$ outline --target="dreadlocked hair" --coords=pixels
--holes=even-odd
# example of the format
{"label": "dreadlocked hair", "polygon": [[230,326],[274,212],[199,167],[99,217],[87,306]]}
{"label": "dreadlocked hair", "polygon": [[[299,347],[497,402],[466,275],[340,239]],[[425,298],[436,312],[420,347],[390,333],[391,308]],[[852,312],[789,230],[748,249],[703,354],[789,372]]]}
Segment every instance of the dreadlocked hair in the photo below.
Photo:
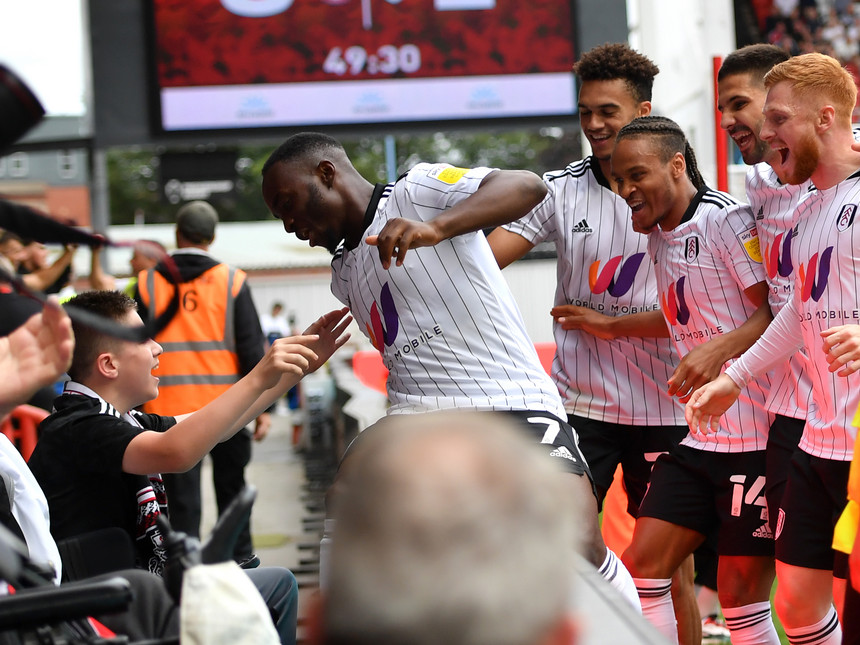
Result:
{"label": "dreadlocked hair", "polygon": [[643,116],[635,119],[621,128],[617,136],[616,142],[620,141],[625,138],[642,137],[646,136],[654,139],[662,162],[668,162],[676,153],[680,153],[684,156],[687,175],[697,190],[705,186],[705,182],[699,170],[694,152],[680,126],[669,118],[658,116]]}

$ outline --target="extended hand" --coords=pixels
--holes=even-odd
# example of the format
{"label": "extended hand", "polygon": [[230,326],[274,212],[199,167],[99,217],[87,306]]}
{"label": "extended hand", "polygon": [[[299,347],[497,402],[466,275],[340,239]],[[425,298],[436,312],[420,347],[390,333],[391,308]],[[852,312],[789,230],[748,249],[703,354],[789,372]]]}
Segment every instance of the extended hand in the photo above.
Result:
{"label": "extended hand", "polygon": [[718,377],[726,360],[725,352],[714,341],[720,339],[714,339],[695,347],[682,358],[678,366],[668,381],[668,395],[673,396],[678,396],[681,402],[686,402],[690,395],[697,389]]}
{"label": "extended hand", "polygon": [[271,417],[271,413],[266,412],[259,415],[255,421],[255,427],[253,435],[253,439],[258,442],[263,440],[268,434],[272,424]]}
{"label": "extended hand", "polygon": [[310,371],[310,367],[320,358],[313,347],[321,338],[315,334],[306,334],[276,339],[255,368],[260,373],[263,380],[263,389],[268,389],[277,385],[282,376],[289,374],[300,378]]}
{"label": "extended hand", "polygon": [[428,223],[400,218],[389,220],[377,235],[371,235],[366,238],[366,242],[370,245],[378,247],[379,255],[383,268],[389,269],[392,257],[396,257],[396,266],[402,266],[406,254],[409,249],[435,245],[443,239],[435,227]]}
{"label": "extended hand", "polygon": [[335,351],[344,345],[350,339],[350,334],[345,331],[352,321],[352,316],[348,315],[349,309],[345,307],[341,309],[331,311],[325,314],[306,329],[305,334],[313,334],[318,338],[309,346],[314,350],[316,358],[310,362],[306,374],[315,371],[331,357]]}
{"label": "extended hand", "polygon": [[550,312],[554,319],[564,330],[581,330],[602,339],[610,340],[615,337],[610,328],[613,317],[605,315],[586,307],[571,305],[560,305],[552,308]]}
{"label": "extended hand", "polygon": [[829,366],[829,372],[837,372],[838,376],[846,377],[860,370],[860,325],[843,325],[830,328],[821,332],[821,336],[823,340],[823,347]]}
{"label": "extended hand", "polygon": [[718,431],[720,418],[737,399],[741,390],[729,376],[722,374],[718,378],[695,390],[690,397],[685,407],[685,419],[691,431],[706,434]]}
{"label": "extended hand", "polygon": [[17,405],[25,402],[38,389],[56,381],[70,366],[74,344],[74,338],[70,320],[53,296],[46,304],[42,312],[33,316],[23,325],[6,337],[0,338],[0,373],[4,374],[0,387],[0,418]]}

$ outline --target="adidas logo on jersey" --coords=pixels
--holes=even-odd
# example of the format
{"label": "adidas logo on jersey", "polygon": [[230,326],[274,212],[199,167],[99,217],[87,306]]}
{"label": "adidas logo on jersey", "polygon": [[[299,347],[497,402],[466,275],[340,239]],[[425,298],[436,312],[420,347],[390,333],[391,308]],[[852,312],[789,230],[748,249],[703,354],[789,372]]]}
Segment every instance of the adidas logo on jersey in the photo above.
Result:
{"label": "adidas logo on jersey", "polygon": [[586,219],[584,218],[572,227],[571,231],[574,233],[592,233],[593,229],[589,225]]}
{"label": "adidas logo on jersey", "polygon": [[773,533],[770,528],[767,522],[753,532],[752,535],[754,537],[758,537],[768,539],[773,539]]}
{"label": "adidas logo on jersey", "polygon": [[757,220],[761,220],[764,218],[763,209],[763,205],[762,207],[761,205],[755,218]]}
{"label": "adidas logo on jersey", "polygon": [[573,461],[574,463],[578,463],[578,459],[565,447],[561,446],[552,451],[550,454],[551,457],[559,457],[567,459]]}

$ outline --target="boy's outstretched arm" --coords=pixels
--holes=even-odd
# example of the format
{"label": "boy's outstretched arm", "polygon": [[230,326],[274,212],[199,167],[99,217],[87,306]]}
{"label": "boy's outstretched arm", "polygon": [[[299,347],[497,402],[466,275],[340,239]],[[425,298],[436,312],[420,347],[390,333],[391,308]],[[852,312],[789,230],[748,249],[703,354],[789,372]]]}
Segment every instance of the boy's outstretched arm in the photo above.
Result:
{"label": "boy's outstretched arm", "polygon": [[154,472],[184,472],[193,466],[218,443],[230,437],[256,417],[308,373],[317,369],[350,337],[345,331],[351,319],[344,308],[324,315],[308,328],[308,334],[280,339],[275,342],[256,366],[244,377],[217,398],[196,412],[177,417],[177,424],[163,433],[147,431],[139,434],[128,445],[123,456],[123,472],[142,474]]}
{"label": "boy's outstretched arm", "polygon": [[[312,324],[302,333],[306,336],[317,336],[319,339],[306,345],[316,353],[317,358],[310,361],[307,369],[302,376],[314,372],[327,362],[334,352],[349,340],[350,334],[344,332],[353,319],[348,314],[348,308],[342,308],[325,314]],[[234,431],[246,425],[258,416],[261,412],[267,409],[297,383],[301,378],[293,380],[293,375],[285,372],[274,387],[262,392],[258,398],[248,409],[246,415],[242,417]],[[274,342],[290,341],[292,337],[285,337]]]}

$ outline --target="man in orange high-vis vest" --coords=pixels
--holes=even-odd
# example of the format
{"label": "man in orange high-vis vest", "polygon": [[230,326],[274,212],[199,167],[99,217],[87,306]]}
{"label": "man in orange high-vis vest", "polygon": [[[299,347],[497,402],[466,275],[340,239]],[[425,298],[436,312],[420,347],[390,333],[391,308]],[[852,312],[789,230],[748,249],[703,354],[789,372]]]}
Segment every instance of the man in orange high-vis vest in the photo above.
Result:
{"label": "man in orange high-vis vest", "polygon": [[[252,369],[264,354],[265,340],[244,272],[217,261],[207,252],[214,239],[218,216],[214,208],[205,201],[194,201],[183,206],[177,213],[176,230],[177,250],[172,253],[177,275],[173,275],[165,262],[139,274],[136,298],[143,318],[156,316],[165,310],[175,289],[180,289],[179,309],[171,321],[154,339],[164,348],[156,374],[160,380],[158,398],[145,405],[145,412],[174,415],[195,411],[219,395]],[[251,433],[246,429],[211,450],[214,486],[219,515],[245,485],[244,470],[251,458]],[[199,537],[201,507],[200,486],[200,464],[187,473],[166,475],[165,482],[171,503],[171,523],[174,528]],[[239,563],[253,558],[250,528],[246,525],[236,543],[234,557]],[[270,415],[266,412],[256,420],[254,439],[263,440],[271,424]]]}

